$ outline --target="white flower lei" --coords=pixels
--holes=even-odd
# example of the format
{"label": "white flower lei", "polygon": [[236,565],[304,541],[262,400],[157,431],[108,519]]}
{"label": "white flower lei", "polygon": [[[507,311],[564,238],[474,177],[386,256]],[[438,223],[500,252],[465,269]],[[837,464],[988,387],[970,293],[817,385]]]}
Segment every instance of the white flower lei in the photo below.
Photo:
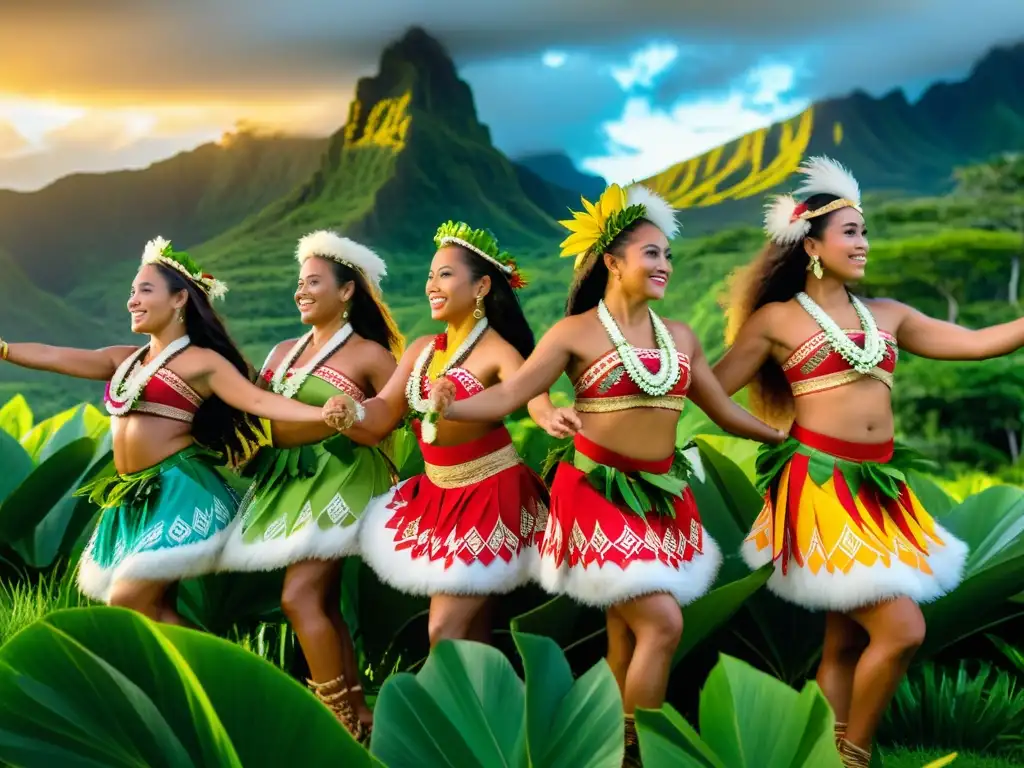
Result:
{"label": "white flower lei", "polygon": [[633,347],[625,338],[602,298],[598,306],[598,316],[608,335],[618,353],[624,369],[631,380],[649,396],[658,397],[665,395],[677,384],[681,376],[678,352],[671,334],[658,316],[649,308],[650,316],[658,349],[660,366],[657,372],[652,374],[642,362]]}
{"label": "white flower lei", "polygon": [[886,344],[869,309],[855,296],[851,294],[850,298],[865,335],[864,348],[860,347],[847,336],[827,313],[806,293],[800,292],[795,297],[797,301],[814,320],[825,334],[830,345],[859,373],[866,374],[873,370],[885,357]]}
{"label": "white flower lei", "polygon": [[[425,443],[432,444],[437,437],[436,424],[438,416],[431,408],[430,400],[421,395],[422,383],[435,347],[430,343],[425,346],[416,361],[406,385],[406,397],[411,409],[426,416],[422,424],[421,437]],[[463,362],[489,325],[485,316],[478,321],[472,330],[440,373],[439,377]]]}
{"label": "white flower lei", "polygon": [[123,361],[114,374],[109,385],[108,396],[105,400],[105,408],[111,416],[121,416],[127,414],[133,407],[152,377],[163,367],[169,359],[187,347],[191,341],[187,334],[172,342],[147,365],[129,375],[140,360],[146,355],[150,348],[149,344],[142,347]]}
{"label": "white flower lei", "polygon": [[313,329],[306,333],[293,347],[279,366],[271,382],[272,391],[290,399],[296,395],[308,376],[328,358],[345,344],[354,331],[350,323],[345,323],[312,358],[306,365],[299,369],[295,370],[291,377],[286,378],[288,372],[313,338]]}

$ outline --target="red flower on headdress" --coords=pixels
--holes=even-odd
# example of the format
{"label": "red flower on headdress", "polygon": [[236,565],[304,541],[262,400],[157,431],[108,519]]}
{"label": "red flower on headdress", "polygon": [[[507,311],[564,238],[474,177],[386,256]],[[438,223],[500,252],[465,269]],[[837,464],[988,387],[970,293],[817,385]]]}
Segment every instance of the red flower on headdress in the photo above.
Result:
{"label": "red flower on headdress", "polygon": [[442,352],[446,351],[447,347],[447,336],[444,332],[436,335],[434,339],[434,347],[435,351]]}
{"label": "red flower on headdress", "polygon": [[808,210],[806,203],[799,203],[794,209],[790,219],[791,223],[796,221],[802,214]]}
{"label": "red flower on headdress", "polygon": [[526,287],[527,281],[523,277],[518,270],[517,270],[512,273],[510,280],[510,285],[514,291]]}

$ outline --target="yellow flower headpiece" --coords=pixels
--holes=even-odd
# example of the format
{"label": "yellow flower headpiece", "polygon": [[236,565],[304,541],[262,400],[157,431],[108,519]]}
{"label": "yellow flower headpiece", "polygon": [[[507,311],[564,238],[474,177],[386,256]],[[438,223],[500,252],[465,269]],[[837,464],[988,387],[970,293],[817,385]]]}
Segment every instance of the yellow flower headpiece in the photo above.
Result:
{"label": "yellow flower headpiece", "polygon": [[581,201],[585,210],[580,212],[572,211],[573,219],[560,221],[572,234],[561,243],[561,257],[575,257],[574,269],[578,269],[589,253],[602,253],[621,232],[638,220],[644,219],[655,225],[671,240],[677,233],[679,226],[675,218],[675,211],[664,199],[642,185],[633,185],[625,189],[617,184],[610,184],[594,205],[581,196]]}

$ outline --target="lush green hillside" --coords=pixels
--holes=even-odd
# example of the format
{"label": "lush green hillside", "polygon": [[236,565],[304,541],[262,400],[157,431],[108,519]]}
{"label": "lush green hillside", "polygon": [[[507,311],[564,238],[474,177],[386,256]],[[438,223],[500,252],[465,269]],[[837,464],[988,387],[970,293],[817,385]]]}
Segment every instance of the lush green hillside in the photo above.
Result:
{"label": "lush green hillside", "polygon": [[862,92],[819,102],[793,118],[750,133],[730,143],[673,166],[645,181],[679,207],[692,209],[682,215],[686,228],[695,235],[758,220],[764,195],[785,188],[792,173],[804,157],[819,154],[831,155],[855,170],[863,189],[891,197],[945,194],[954,187],[953,172],[956,167],[984,161],[995,153],[1024,149],[1024,42],[1015,46],[993,50],[977,64],[963,82],[932,85],[916,103],[910,104],[901,90],[877,99]]}
{"label": "lush green hillside", "polygon": [[243,132],[154,164],[145,169],[99,174],[78,174],[66,177],[39,191],[28,193],[0,190],[0,244],[39,287],[61,296],[111,263],[137,256],[146,241],[160,233],[184,247],[203,242],[245,219],[307,180],[317,167],[327,140],[253,135]]}

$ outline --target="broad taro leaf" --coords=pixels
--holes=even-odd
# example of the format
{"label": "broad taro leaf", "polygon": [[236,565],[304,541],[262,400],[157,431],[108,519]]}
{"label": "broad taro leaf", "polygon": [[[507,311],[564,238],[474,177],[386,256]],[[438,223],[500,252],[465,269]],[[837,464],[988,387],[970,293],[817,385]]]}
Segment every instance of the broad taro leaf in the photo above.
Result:
{"label": "broad taro leaf", "polygon": [[6,498],[0,506],[0,541],[14,542],[32,534],[34,530],[60,500],[75,488],[75,483],[88,467],[92,459],[95,448],[95,442],[89,437],[82,437],[68,443],[40,463]]}
{"label": "broad taro leaf", "polygon": [[808,682],[800,692],[738,660],[723,655],[709,676],[700,697],[699,734],[668,705],[657,711],[638,709],[636,715],[642,757],[647,768],[682,766],[723,768],[842,768],[834,743],[833,728],[834,716],[815,682]]}
{"label": "broad taro leaf", "polygon": [[0,408],[0,430],[5,432],[18,441],[31,429],[33,421],[33,414],[24,396],[19,394],[12,398]]}
{"label": "broad taro leaf", "polygon": [[602,660],[575,681],[568,663],[555,642],[549,638],[523,633],[514,633],[514,639],[524,664],[526,683],[526,733],[529,765],[550,768],[573,768],[584,765],[594,768],[620,768],[623,758],[623,704],[616,681],[606,662]]}
{"label": "broad taro leaf", "polygon": [[[34,469],[35,465],[31,458],[17,440],[10,436],[7,432],[0,430],[0,474],[0,503],[2,503]],[[0,543],[5,541],[2,534],[0,534]]]}
{"label": "broad taro leaf", "polygon": [[0,760],[23,766],[122,767],[145,765],[155,767],[274,765],[379,765],[308,691],[271,665],[229,642],[194,631],[155,623],[124,609],[102,607],[57,611],[27,628],[0,649]]}
{"label": "broad taro leaf", "polygon": [[495,648],[475,642],[445,640],[436,644],[419,673],[398,673],[389,677],[382,686],[376,703],[371,753],[387,766],[450,766],[454,768],[526,768],[524,715],[525,688],[507,658]]}
{"label": "broad taro leaf", "polygon": [[932,654],[969,635],[988,629],[1012,615],[1004,609],[1006,602],[1020,592],[1020,586],[1024,581],[1024,489],[1010,486],[993,486],[966,499],[937,522],[968,545],[970,551],[964,569],[964,580],[953,591],[934,602],[921,606],[928,626],[922,655]]}

